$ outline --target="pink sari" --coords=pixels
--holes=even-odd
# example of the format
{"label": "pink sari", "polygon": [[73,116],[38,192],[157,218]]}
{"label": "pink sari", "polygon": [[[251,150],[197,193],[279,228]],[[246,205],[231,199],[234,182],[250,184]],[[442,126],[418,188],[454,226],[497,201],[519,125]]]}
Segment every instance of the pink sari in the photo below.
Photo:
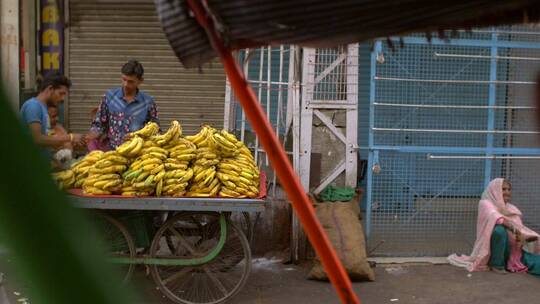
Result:
{"label": "pink sari", "polygon": [[[533,236],[540,237],[537,233],[523,225],[521,218],[522,214],[517,207],[509,203],[504,202],[502,194],[502,188],[504,179],[498,178],[490,182],[489,186],[484,192],[479,203],[477,226],[477,237],[471,255],[468,256],[464,255],[459,256],[455,254],[449,255],[448,260],[452,265],[466,268],[470,271],[485,271],[489,270],[488,264],[490,257],[490,243],[493,230],[496,224],[501,224],[504,222],[510,223],[525,236],[529,237]],[[510,257],[507,262],[506,269],[512,272],[523,272],[527,271],[527,267],[521,263],[522,251],[522,247],[511,232],[508,233],[511,247]],[[530,244],[531,252],[536,254],[540,253],[540,242],[536,241]]]}

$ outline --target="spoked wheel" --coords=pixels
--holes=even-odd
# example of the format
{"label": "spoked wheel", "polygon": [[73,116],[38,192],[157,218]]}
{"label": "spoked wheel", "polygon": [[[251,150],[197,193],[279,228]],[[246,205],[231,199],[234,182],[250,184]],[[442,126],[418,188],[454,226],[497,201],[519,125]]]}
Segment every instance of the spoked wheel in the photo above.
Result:
{"label": "spoked wheel", "polygon": [[[136,251],[133,239],[123,224],[109,215],[99,212],[98,213],[94,213],[91,219],[98,231],[99,235],[103,240],[104,244],[106,247],[107,253],[110,258],[134,258],[136,254]],[[123,283],[127,283],[131,277],[136,264],[114,264],[117,271],[123,278]]]}
{"label": "spoked wheel", "polygon": [[[241,215],[236,218],[237,220],[237,226],[242,229],[246,238],[247,239],[250,246],[253,240],[253,229],[251,220],[250,215],[248,212],[242,212]],[[169,246],[170,250],[173,250],[174,246],[173,242],[171,240],[169,235],[164,236],[166,237],[167,245]],[[172,216],[172,213],[168,213],[171,214]]]}
{"label": "spoked wheel", "polygon": [[[248,242],[242,230],[235,225],[227,221],[225,232],[225,244],[220,252],[216,251],[222,233],[219,213],[180,213],[168,220],[157,232],[151,246],[150,251],[151,257],[185,260],[186,266],[173,266],[151,265],[151,273],[156,285],[165,296],[176,303],[189,304],[202,303],[209,304],[222,303],[232,298],[244,285],[251,270],[251,254]],[[203,264],[197,263],[187,264],[190,259],[208,260]]]}

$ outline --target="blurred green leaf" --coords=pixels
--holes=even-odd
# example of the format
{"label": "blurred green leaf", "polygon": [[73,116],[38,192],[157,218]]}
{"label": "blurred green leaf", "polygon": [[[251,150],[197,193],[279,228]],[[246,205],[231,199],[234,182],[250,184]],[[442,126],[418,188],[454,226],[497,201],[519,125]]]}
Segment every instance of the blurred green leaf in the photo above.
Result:
{"label": "blurred green leaf", "polygon": [[4,92],[0,86],[0,138],[1,142],[0,175],[0,236],[15,257],[15,266],[18,277],[28,283],[33,303],[70,304],[76,303],[101,304],[135,303],[134,299],[127,288],[117,288],[120,281],[105,261],[97,239],[82,215],[82,211],[72,207],[64,194],[57,189],[49,175],[49,166],[40,153],[39,148],[33,144],[28,132],[20,122],[7,100]]}

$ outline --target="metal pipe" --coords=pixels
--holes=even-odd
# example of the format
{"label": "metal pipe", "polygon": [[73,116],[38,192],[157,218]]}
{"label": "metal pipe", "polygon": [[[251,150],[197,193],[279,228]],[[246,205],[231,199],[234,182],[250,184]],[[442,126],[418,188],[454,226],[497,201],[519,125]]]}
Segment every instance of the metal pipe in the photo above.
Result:
{"label": "metal pipe", "polygon": [[429,159],[477,159],[482,160],[489,159],[487,160],[504,159],[540,159],[540,156],[504,156],[494,155],[476,156],[454,155],[434,155],[428,154],[427,157]]}
{"label": "metal pipe", "polygon": [[[276,136],[280,139],[280,130],[281,116],[283,115],[282,110],[282,85],[280,84],[283,80],[283,71],[284,55],[285,51],[283,45],[281,45],[279,51],[279,72],[277,85],[278,87],[278,104],[276,114],[277,112],[276,125]],[[277,177],[275,172],[272,177],[273,191],[273,196],[276,197]],[[286,140],[284,136],[283,142]]]}
{"label": "metal pipe", "polygon": [[[454,54],[449,54],[439,53],[435,52],[434,54],[436,57],[457,58],[468,58],[487,59],[491,59],[491,56],[483,55],[474,55]],[[532,57],[522,57],[502,56],[497,56],[493,57],[496,59],[515,60],[525,60],[536,61],[540,61],[540,58]]]}
{"label": "metal pipe", "polygon": [[[243,66],[244,77],[249,80],[249,60],[250,50],[248,47],[245,52],[245,60]],[[245,134],[246,120],[245,113],[243,109],[241,109],[241,141],[245,143]],[[234,97],[234,93],[233,91],[233,95]]]}
{"label": "metal pipe", "polygon": [[390,131],[415,132],[438,133],[461,133],[484,134],[540,134],[540,132],[536,131],[522,131],[500,130],[470,130],[448,129],[417,129],[409,128],[411,129],[405,128],[381,128],[373,127],[372,130],[377,131]]}
{"label": "metal pipe", "polygon": [[505,109],[528,110],[533,110],[537,107],[527,106],[493,106],[471,105],[446,105],[442,104],[438,105],[432,104],[414,104],[394,103],[374,102],[374,105],[379,106],[402,107],[425,108],[444,108],[467,109]]}
{"label": "metal pipe", "polygon": [[[272,86],[271,78],[272,78],[271,74],[272,70],[271,50],[271,46],[268,46],[267,51],[267,80],[266,109],[267,119],[271,122],[270,116],[271,108],[271,98],[270,89]],[[265,160],[265,166],[269,167],[269,161],[268,156],[266,153]],[[277,135],[279,140],[279,134],[275,134]]]}
{"label": "metal pipe", "polygon": [[375,79],[376,80],[401,81],[406,82],[432,83],[443,83],[466,84],[506,84],[529,85],[535,85],[537,82],[527,81],[498,81],[500,80],[493,81],[471,80],[448,80],[426,79],[418,79],[402,78],[386,77],[382,77],[376,76]]}

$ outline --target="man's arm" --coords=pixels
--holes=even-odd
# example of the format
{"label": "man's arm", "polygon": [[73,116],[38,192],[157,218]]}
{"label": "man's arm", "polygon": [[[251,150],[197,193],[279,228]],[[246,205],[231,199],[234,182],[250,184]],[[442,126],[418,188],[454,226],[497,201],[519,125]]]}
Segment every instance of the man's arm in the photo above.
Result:
{"label": "man's arm", "polygon": [[99,137],[100,135],[105,133],[108,126],[109,111],[106,100],[106,96],[104,96],[99,106],[94,119],[92,122],[90,130],[86,137],[90,140],[93,140]]}
{"label": "man's arm", "polygon": [[32,122],[29,126],[32,135],[36,144],[43,146],[52,147],[56,147],[61,146],[72,141],[72,136],[74,141],[78,136],[65,134],[66,135],[53,136],[49,136],[41,134],[41,123],[37,122]]}
{"label": "man's arm", "polygon": [[148,113],[146,122],[150,122],[151,121],[157,123],[159,127],[160,125],[160,121],[159,121],[157,108],[155,102],[152,100]]}

